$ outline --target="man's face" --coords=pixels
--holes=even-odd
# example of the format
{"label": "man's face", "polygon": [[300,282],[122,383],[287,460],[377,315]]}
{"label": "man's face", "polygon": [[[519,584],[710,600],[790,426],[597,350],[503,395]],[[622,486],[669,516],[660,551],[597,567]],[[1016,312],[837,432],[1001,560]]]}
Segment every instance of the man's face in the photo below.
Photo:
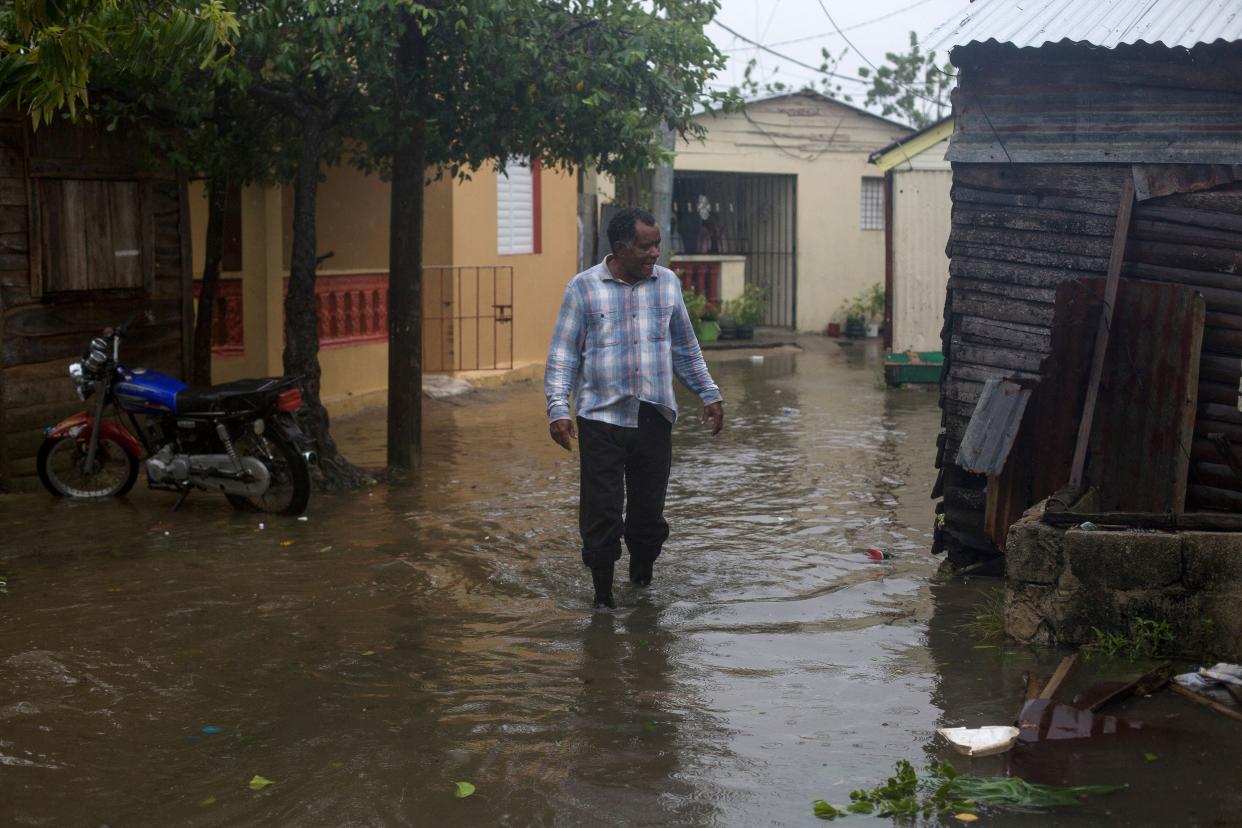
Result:
{"label": "man's face", "polygon": [[635,224],[636,236],[632,242],[626,243],[617,242],[614,246],[614,257],[623,274],[631,278],[645,278],[651,276],[660,254],[661,232],[658,226],[646,225],[640,221]]}

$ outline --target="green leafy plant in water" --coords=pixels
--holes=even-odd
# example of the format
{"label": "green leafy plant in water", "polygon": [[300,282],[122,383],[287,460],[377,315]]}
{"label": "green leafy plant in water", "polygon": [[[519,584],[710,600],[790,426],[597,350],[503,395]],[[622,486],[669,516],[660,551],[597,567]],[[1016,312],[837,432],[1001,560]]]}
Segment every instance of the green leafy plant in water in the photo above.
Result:
{"label": "green leafy plant in water", "polygon": [[1006,638],[1005,625],[1005,597],[1003,587],[981,593],[980,598],[973,611],[971,618],[961,625],[966,631],[982,640],[996,642],[1002,641]]}
{"label": "green leafy plant in water", "polygon": [[1166,621],[1159,621],[1143,618],[1137,618],[1132,621],[1128,634],[1092,628],[1094,642],[1089,646],[1092,650],[1110,657],[1124,657],[1132,661],[1161,658],[1166,655],[1175,638],[1170,624]]}
{"label": "green leafy plant in water", "polygon": [[933,763],[921,779],[908,760],[900,760],[895,767],[895,773],[883,784],[869,790],[861,789],[850,792],[851,803],[844,810],[821,799],[813,802],[813,813],[819,818],[829,820],[852,813],[891,818],[898,822],[912,823],[951,813],[974,813],[982,806],[1011,810],[1037,810],[1041,808],[1080,804],[1083,797],[1121,791],[1128,786],[1086,786],[1060,787],[1036,784],[1014,777],[961,777],[952,765]]}

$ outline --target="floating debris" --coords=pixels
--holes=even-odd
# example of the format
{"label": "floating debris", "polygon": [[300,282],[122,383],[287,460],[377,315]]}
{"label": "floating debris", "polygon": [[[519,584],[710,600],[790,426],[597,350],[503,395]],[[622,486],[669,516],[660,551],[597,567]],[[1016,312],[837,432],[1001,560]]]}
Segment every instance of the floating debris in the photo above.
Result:
{"label": "floating debris", "polygon": [[1006,752],[1016,744],[1020,731],[1017,727],[1007,726],[986,726],[977,728],[941,728],[936,731],[956,750],[963,755],[973,757],[990,756]]}

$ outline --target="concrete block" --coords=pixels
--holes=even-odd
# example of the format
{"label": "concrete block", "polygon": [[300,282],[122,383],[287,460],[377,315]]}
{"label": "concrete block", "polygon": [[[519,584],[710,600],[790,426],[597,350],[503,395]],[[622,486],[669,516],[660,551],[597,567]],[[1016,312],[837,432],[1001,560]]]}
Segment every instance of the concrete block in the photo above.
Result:
{"label": "concrete block", "polygon": [[1006,579],[1011,582],[1051,585],[1058,581],[1064,567],[1062,548],[1063,531],[1047,526],[1037,519],[1025,518],[1011,525],[1007,538],[1005,553]]}
{"label": "concrete block", "polygon": [[1182,577],[1182,543],[1180,535],[1070,530],[1065,533],[1065,553],[1071,571],[1085,586],[1100,587],[1117,590],[1149,589],[1163,587],[1179,582]]}
{"label": "concrete block", "polygon": [[1183,535],[1184,578],[1188,587],[1213,591],[1221,589],[1242,588],[1242,533],[1210,533],[1190,532]]}

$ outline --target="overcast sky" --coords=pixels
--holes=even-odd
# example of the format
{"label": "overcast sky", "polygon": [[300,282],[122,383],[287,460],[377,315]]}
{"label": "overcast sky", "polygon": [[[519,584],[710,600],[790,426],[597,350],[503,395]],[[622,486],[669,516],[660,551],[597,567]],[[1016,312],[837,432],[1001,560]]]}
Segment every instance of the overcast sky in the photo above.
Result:
{"label": "overcast sky", "polygon": [[[856,79],[858,69],[869,61],[880,66],[887,52],[907,52],[909,31],[916,31],[922,44],[930,31],[946,20],[962,17],[971,4],[966,0],[822,0],[822,9],[819,0],[722,0],[717,20],[738,33],[812,66],[821,65],[820,49],[826,48],[835,56],[847,47],[846,38],[856,46],[839,62],[838,73]],[[740,83],[745,66],[752,57],[758,59],[755,76],[760,80],[779,80],[797,87],[814,78],[814,73],[749,45],[713,22],[706,28],[709,35],[729,58],[729,67],[717,81],[723,88]],[[866,88],[862,83],[841,81],[843,93],[855,93],[855,103],[861,106]],[[828,13],[845,34],[836,32]],[[947,55],[938,55],[938,60],[947,60]]]}

